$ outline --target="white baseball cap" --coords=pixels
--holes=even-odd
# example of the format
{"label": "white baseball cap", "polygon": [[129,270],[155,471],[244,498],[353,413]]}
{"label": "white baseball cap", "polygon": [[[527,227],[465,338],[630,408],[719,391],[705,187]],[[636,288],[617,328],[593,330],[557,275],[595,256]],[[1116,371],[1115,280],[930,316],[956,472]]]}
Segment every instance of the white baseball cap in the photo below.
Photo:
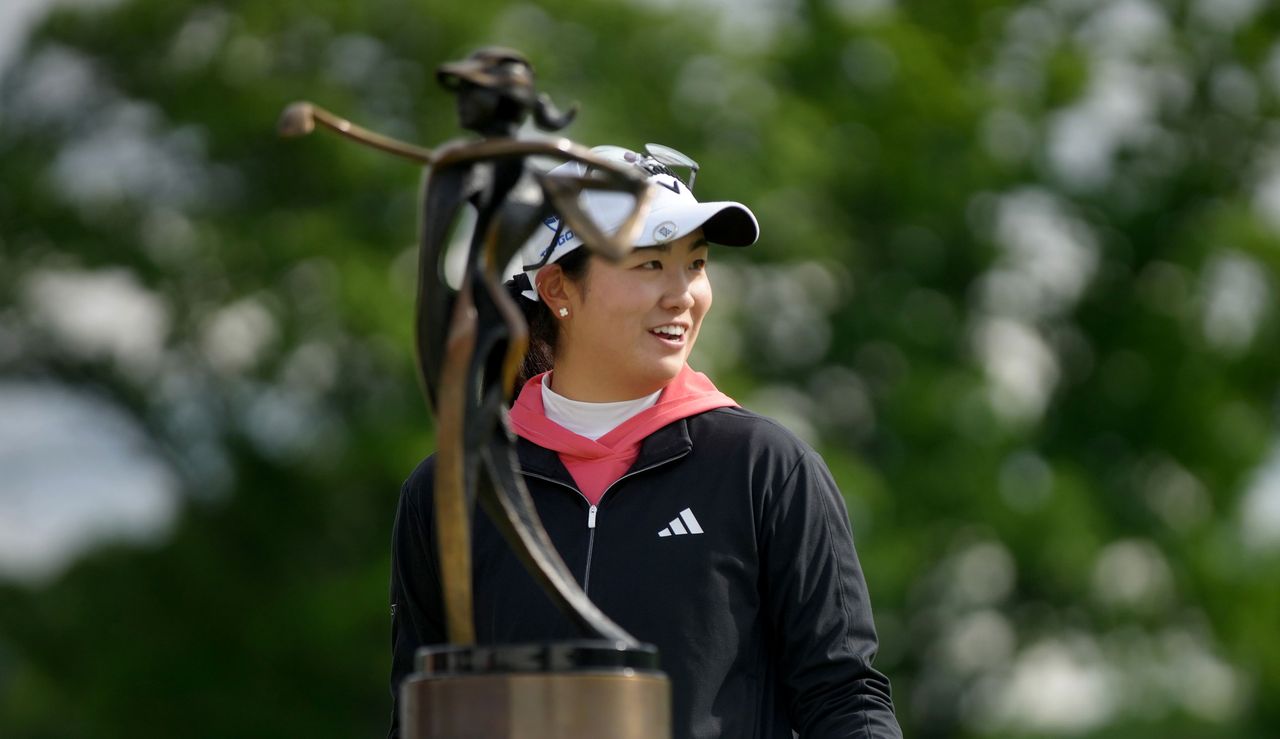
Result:
{"label": "white baseball cap", "polygon": [[[759,236],[758,222],[751,210],[741,203],[729,201],[698,202],[691,189],[697,170],[697,163],[672,149],[648,143],[643,154],[616,146],[599,146],[592,149],[592,153],[619,163],[631,165],[646,172],[651,190],[649,209],[634,247],[652,246],[676,240],[700,228],[709,243],[742,247],[752,245]],[[523,296],[538,301],[536,275],[542,269],[582,246],[584,241],[566,225],[562,228],[560,217],[552,215],[542,223],[520,250],[520,268],[534,288],[523,291]],[[633,196],[616,192],[589,190],[578,196],[582,209],[605,233],[615,234],[635,206]],[[589,173],[587,165],[574,161],[560,165],[549,171],[548,176],[584,177]],[[688,185],[671,171],[671,166],[689,167],[691,171]]]}

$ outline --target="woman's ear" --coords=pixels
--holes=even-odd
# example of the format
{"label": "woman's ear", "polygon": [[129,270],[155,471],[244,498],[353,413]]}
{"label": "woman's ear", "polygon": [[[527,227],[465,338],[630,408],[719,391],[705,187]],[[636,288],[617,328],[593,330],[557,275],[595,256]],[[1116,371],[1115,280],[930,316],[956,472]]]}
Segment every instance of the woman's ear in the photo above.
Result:
{"label": "woman's ear", "polygon": [[537,291],[541,300],[546,304],[554,316],[563,317],[571,310],[571,294],[576,296],[576,291],[558,264],[551,264],[541,270],[537,277]]}

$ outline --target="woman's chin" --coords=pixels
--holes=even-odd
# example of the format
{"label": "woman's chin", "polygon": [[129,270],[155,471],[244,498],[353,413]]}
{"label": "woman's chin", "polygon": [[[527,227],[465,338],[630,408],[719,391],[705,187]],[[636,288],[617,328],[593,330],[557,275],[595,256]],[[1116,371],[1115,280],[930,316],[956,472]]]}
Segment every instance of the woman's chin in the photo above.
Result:
{"label": "woman's chin", "polygon": [[637,373],[629,377],[632,388],[627,394],[633,397],[643,397],[663,388],[678,376],[684,365],[682,358],[677,361],[673,358],[664,358],[663,360],[649,364],[643,373]]}
{"label": "woman's chin", "polygon": [[684,356],[664,358],[655,368],[653,374],[654,380],[660,387],[664,387],[679,375],[685,364]]}

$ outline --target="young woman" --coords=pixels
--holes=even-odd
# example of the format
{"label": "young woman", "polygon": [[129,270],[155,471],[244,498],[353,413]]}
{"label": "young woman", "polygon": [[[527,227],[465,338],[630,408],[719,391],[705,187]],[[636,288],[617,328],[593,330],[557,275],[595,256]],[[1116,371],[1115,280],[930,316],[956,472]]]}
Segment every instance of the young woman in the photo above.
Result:
{"label": "young woman", "polygon": [[[521,472],[552,540],[595,604],[638,639],[656,645],[672,685],[673,737],[681,738],[899,737],[887,679],[870,666],[877,644],[865,582],[855,553],[843,499],[819,455],[777,423],[741,408],[686,363],[713,298],[707,267],[709,244],[748,246],[756,240],[759,228],[749,208],[733,202],[699,203],[682,181],[657,159],[611,146],[594,150],[644,169],[656,195],[635,250],[617,265],[592,255],[554,217],[526,248],[531,268],[511,284],[530,320],[533,345],[511,415]],[[406,480],[393,533],[391,596],[393,607],[393,697],[420,645],[445,642],[432,516],[432,461],[430,457]],[[480,644],[503,644],[574,638],[574,629],[523,569],[490,522],[476,515],[473,547],[475,623]],[[594,195],[584,205],[602,227],[620,223],[625,209],[614,195]],[[582,174],[570,163],[560,171]]]}

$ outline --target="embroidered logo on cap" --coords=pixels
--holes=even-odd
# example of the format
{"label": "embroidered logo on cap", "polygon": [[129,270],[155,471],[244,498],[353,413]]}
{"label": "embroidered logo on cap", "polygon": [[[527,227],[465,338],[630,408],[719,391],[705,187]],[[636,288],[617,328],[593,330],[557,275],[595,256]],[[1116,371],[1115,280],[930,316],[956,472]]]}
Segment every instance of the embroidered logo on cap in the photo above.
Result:
{"label": "embroidered logo on cap", "polygon": [[652,233],[653,240],[657,242],[663,242],[671,240],[679,233],[679,229],[674,222],[666,221],[655,227]]}

